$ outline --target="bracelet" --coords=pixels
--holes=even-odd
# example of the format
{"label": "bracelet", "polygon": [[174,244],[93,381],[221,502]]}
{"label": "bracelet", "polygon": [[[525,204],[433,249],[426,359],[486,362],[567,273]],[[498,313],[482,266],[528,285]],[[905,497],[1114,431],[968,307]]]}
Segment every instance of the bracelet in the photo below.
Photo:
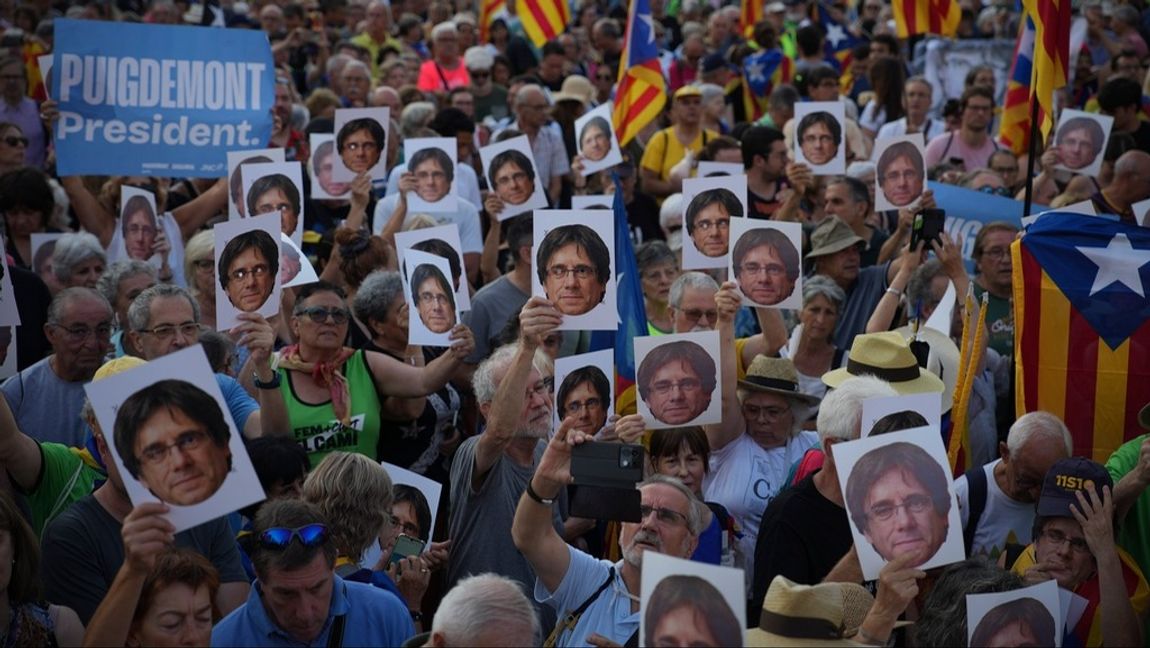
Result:
{"label": "bracelet", "polygon": [[900,298],[903,296],[903,292],[900,290],[892,287],[888,287],[885,292],[892,294],[896,296],[896,298]]}
{"label": "bracelet", "polygon": [[529,479],[525,492],[529,498],[541,504],[549,507],[553,505],[555,501],[555,498],[544,498],[537,493],[533,488]]}
{"label": "bracelet", "polygon": [[275,372],[271,381],[269,382],[262,382],[259,377],[258,372],[253,372],[253,385],[259,389],[267,390],[278,389],[281,383],[281,378],[279,373]]}

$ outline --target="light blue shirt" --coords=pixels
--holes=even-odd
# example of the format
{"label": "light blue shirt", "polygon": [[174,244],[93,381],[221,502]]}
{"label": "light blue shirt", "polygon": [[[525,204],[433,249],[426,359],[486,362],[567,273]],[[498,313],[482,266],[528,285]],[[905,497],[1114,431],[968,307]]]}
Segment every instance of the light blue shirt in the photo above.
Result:
{"label": "light blue shirt", "polygon": [[368,584],[348,582],[333,574],[334,582],[328,617],[320,634],[309,645],[299,642],[276,625],[268,615],[261,599],[259,581],[255,582],[245,603],[223,619],[212,629],[211,646],[327,646],[334,618],[345,615],[342,646],[398,646],[416,633],[406,606],[393,594]]}
{"label": "light blue shirt", "polygon": [[[557,639],[556,646],[588,646],[587,637],[596,633],[622,645],[639,629],[640,613],[631,611],[632,603],[622,576],[622,561],[614,564],[615,572],[613,582],[597,596],[580,617],[573,630],[563,632]],[[551,606],[556,609],[561,623],[566,616],[577,609],[600,588],[607,579],[612,563],[605,560],[599,560],[568,545],[570,560],[568,569],[560,585],[554,593],[549,592],[537,578],[534,594],[537,601]]]}

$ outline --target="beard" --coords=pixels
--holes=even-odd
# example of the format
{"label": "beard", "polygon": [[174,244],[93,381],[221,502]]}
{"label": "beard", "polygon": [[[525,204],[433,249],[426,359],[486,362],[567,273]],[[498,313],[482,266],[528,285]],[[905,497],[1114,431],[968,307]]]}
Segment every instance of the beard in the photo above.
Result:
{"label": "beard", "polygon": [[538,408],[538,411],[533,411],[530,419],[522,423],[515,432],[515,438],[523,438],[544,439],[548,437],[551,432],[551,417],[549,408]]}
{"label": "beard", "polygon": [[[662,545],[660,537],[655,533],[650,531],[640,530],[633,537],[630,544],[622,549],[622,553],[624,561],[636,568],[641,568],[643,555],[648,550],[653,550],[658,552],[662,552]],[[638,542],[644,542],[653,546],[641,548],[636,546]]]}

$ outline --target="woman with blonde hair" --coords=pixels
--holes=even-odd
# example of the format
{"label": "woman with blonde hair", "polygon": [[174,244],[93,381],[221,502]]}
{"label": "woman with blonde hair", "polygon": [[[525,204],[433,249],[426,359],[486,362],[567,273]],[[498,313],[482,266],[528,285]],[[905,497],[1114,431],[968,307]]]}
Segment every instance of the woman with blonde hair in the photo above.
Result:
{"label": "woman with blonde hair", "polygon": [[187,288],[199,306],[201,325],[214,329],[216,324],[215,292],[216,276],[216,267],[214,261],[214,230],[208,229],[195,234],[186,244],[184,256],[184,276],[187,282]]}

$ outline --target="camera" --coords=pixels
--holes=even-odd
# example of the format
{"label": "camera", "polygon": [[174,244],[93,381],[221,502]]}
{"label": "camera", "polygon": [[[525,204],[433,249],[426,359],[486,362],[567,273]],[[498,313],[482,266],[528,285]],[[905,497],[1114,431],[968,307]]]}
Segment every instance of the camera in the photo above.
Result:
{"label": "camera", "polygon": [[645,452],[643,445],[598,442],[587,442],[573,447],[570,470],[574,485],[571,493],[569,511],[572,516],[632,522],[638,522],[641,518],[639,513],[641,498],[635,484],[643,480]]}

